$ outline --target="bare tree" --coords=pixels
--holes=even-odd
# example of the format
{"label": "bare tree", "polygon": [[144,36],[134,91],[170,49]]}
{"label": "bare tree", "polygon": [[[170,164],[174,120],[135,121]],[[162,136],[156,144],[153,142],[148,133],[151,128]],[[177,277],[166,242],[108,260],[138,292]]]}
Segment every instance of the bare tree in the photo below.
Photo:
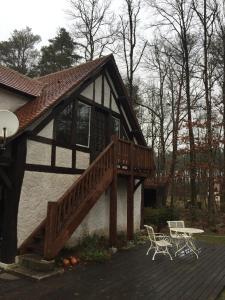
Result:
{"label": "bare tree", "polygon": [[147,41],[142,41],[137,33],[140,22],[139,17],[140,12],[141,8],[141,0],[124,0],[124,14],[120,16],[120,24],[119,37],[122,42],[123,55],[122,56],[125,61],[126,69],[126,75],[128,83],[128,90],[130,98],[133,104],[134,100],[135,102],[134,95],[134,75],[142,59],[145,49],[147,45]]}
{"label": "bare tree", "polygon": [[225,170],[225,2],[224,0],[222,5],[221,1],[217,0],[217,3],[219,7],[217,17],[217,36],[214,51],[215,56],[218,63],[218,71],[219,85],[221,89],[222,95],[222,100],[219,104],[223,120],[222,124],[223,132],[223,169],[222,198],[223,204],[225,204],[225,186],[224,182]]}
{"label": "bare tree", "polygon": [[175,205],[174,204],[175,188],[175,173],[177,160],[178,150],[178,136],[182,121],[184,117],[181,112],[183,96],[184,76],[184,58],[182,64],[178,66],[173,62],[172,63],[173,57],[170,58],[170,53],[166,53],[168,57],[169,66],[168,75],[168,86],[170,101],[171,108],[172,128],[172,154],[169,172],[169,176],[171,181],[171,206]]}
{"label": "bare tree", "polygon": [[208,187],[209,185],[208,194],[208,203],[209,221],[212,222],[214,214],[214,180],[213,159],[213,141],[212,118],[212,107],[211,88],[210,84],[212,73],[210,72],[209,59],[210,49],[214,32],[216,16],[218,11],[218,7],[217,3],[213,0],[204,0],[200,1],[196,0],[193,0],[193,8],[200,22],[202,28],[203,36],[202,40],[203,58],[203,65],[202,69],[204,89],[205,94],[206,120],[206,136],[208,147],[207,151],[208,155]]}
{"label": "bare tree", "polygon": [[80,55],[87,61],[92,60],[97,57],[101,57],[106,49],[110,47],[114,43],[115,39],[114,19],[114,15],[110,11],[110,0],[70,0],[70,4],[71,8],[67,12],[74,22],[72,31],[76,44],[80,49]]}
{"label": "bare tree", "polygon": [[[192,108],[191,85],[191,74],[192,70],[191,63],[191,58],[194,47],[194,42],[193,33],[191,32],[191,28],[193,16],[193,12],[190,0],[148,0],[148,2],[152,8],[154,8],[159,18],[157,25],[158,27],[163,28],[166,33],[162,37],[178,52],[180,56],[184,58],[184,65],[185,87],[186,104],[188,123],[189,138],[190,150],[190,172],[191,194],[191,199],[192,205],[196,205],[196,160],[195,149],[194,132],[192,126],[193,117],[192,114]],[[176,43],[174,43],[174,36],[177,38]]]}

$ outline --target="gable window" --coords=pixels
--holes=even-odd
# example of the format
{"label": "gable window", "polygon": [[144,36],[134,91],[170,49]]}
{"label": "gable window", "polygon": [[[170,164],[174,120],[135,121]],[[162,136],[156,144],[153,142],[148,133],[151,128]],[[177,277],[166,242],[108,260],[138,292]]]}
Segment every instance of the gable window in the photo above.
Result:
{"label": "gable window", "polygon": [[75,140],[76,138],[76,144],[81,146],[88,147],[89,147],[90,141],[90,123],[91,107],[81,102],[78,102],[76,114],[76,135]]}
{"label": "gable window", "polygon": [[120,137],[120,120],[118,118],[112,117],[112,135],[118,135],[116,136]]}
{"label": "gable window", "polygon": [[72,124],[72,119],[73,103],[70,103],[70,104],[66,106],[62,112],[60,112],[55,121],[55,137],[57,142],[61,144],[66,144],[70,145],[71,144]]}

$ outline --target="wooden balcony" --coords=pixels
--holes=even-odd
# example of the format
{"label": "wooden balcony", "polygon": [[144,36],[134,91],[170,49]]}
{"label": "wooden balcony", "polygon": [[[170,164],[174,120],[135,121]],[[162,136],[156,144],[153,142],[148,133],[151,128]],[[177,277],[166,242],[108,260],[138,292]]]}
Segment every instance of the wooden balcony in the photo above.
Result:
{"label": "wooden balcony", "polygon": [[123,140],[117,139],[115,137],[116,150],[115,148],[116,153],[116,157],[117,163],[118,174],[125,175],[132,175],[138,178],[149,177],[154,169],[153,150],[149,148],[143,146],[137,145],[131,142]]}

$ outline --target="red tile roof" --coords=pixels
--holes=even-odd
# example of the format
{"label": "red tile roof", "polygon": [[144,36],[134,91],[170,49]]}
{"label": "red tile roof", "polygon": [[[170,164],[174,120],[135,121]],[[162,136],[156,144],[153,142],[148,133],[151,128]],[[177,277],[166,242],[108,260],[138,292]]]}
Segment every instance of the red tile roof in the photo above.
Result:
{"label": "red tile roof", "polygon": [[111,55],[109,55],[80,65],[75,67],[54,73],[38,78],[34,81],[38,81],[40,85],[44,86],[41,95],[34,99],[28,102],[17,110],[16,113],[20,123],[20,131],[24,129],[31,124],[46,112],[50,108],[55,104],[68,92],[74,89],[80,85],[86,79],[98,68],[102,66],[110,59]]}
{"label": "red tile roof", "polygon": [[3,66],[0,66],[0,86],[8,87],[9,88],[32,97],[36,97],[40,95],[43,88],[43,84],[40,82],[34,79],[32,79],[13,70]]}

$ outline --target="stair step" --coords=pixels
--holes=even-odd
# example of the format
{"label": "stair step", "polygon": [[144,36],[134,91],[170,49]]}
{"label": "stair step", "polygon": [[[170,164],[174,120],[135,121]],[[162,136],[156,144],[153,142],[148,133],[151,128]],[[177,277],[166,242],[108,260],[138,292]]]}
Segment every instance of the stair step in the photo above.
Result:
{"label": "stair step", "polygon": [[11,268],[10,268],[9,272],[14,274],[33,279],[37,280],[41,280],[57,275],[61,274],[65,271],[64,270],[63,268],[56,268],[51,271],[46,272],[32,270],[30,269],[17,264]]}
{"label": "stair step", "polygon": [[43,272],[49,272],[54,270],[55,268],[55,262],[54,260],[48,261],[44,260],[40,255],[34,254],[24,254],[26,255],[22,255],[18,256],[18,264],[21,266],[34,271]]}

